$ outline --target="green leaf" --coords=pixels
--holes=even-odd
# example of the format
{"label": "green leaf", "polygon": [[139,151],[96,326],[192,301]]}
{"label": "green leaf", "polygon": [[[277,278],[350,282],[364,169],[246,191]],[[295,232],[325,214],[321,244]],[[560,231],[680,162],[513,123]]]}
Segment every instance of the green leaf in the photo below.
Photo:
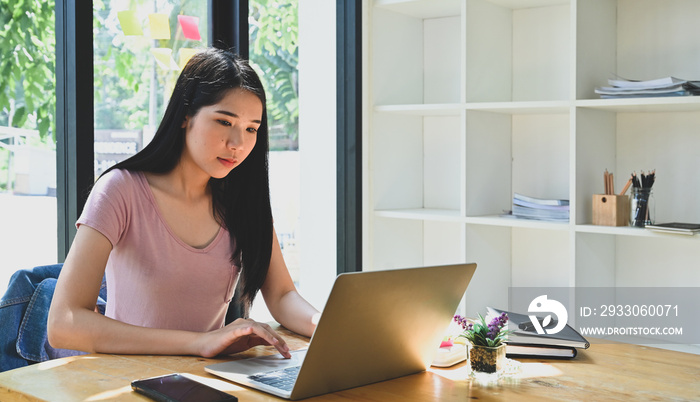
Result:
{"label": "green leaf", "polygon": [[51,120],[47,117],[45,118],[39,119],[37,124],[40,135],[43,139],[47,135],[51,124]]}
{"label": "green leaf", "polygon": [[0,110],[4,109],[8,109],[9,111],[9,100],[5,92],[5,91],[0,89]]}
{"label": "green leaf", "polygon": [[36,96],[30,94],[27,96],[26,94],[24,99],[25,103],[26,110],[32,111],[36,110],[35,109],[33,98]]}
{"label": "green leaf", "polygon": [[19,127],[18,128],[23,126],[25,122],[27,117],[26,108],[23,106],[16,108],[11,124],[11,126],[15,127]]}

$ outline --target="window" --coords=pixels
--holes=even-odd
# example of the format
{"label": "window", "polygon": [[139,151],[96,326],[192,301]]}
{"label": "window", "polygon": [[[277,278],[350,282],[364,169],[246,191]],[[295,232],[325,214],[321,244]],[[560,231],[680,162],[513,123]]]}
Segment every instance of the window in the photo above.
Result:
{"label": "window", "polygon": [[55,263],[57,251],[56,202],[56,156],[54,111],[56,101],[54,87],[55,45],[54,0],[37,3],[20,1],[2,1],[3,10],[0,16],[0,26],[3,30],[3,38],[0,42],[0,150],[0,238],[3,264],[0,268],[0,289],[5,289],[10,277],[16,270],[41,265]]}
{"label": "window", "polygon": [[288,267],[295,283],[299,284],[299,202],[300,198],[299,131],[299,83],[298,60],[299,55],[298,36],[298,0],[251,0],[249,4],[249,61],[260,76],[266,89],[270,147],[269,162],[271,199],[276,232]]}
{"label": "window", "polygon": [[[270,175],[271,199],[277,234],[291,275],[302,295],[319,309],[323,307],[336,274],[336,101],[336,57],[335,53],[336,19],[335,2],[324,0],[250,0],[249,5],[249,59],[265,84],[268,97],[268,117],[270,121]],[[263,319],[261,304],[261,297],[251,313],[253,318]]]}
{"label": "window", "polygon": [[[75,232],[74,224],[82,208],[86,191],[100,172],[108,165],[139,149],[148,141],[148,133],[160,118],[164,102],[169,93],[167,69],[157,64],[153,80],[153,59],[168,51],[150,52],[151,48],[169,48],[172,61],[177,64],[183,47],[206,46],[213,32],[230,33],[240,40],[242,36],[235,23],[208,26],[212,4],[229,7],[248,6],[248,1],[209,0],[205,2],[152,0],[119,1],[113,0],[74,1],[70,0],[50,0],[41,3],[41,8],[27,11],[33,19],[17,31],[42,33],[41,43],[49,49],[43,54],[27,52],[42,62],[34,64],[51,72],[41,92],[52,95],[55,87],[56,118],[48,125],[48,136],[39,136],[49,149],[54,149],[58,167],[56,183],[48,186],[44,197],[53,198],[54,205],[31,207],[31,213],[19,213],[0,199],[2,231],[3,248],[16,250],[25,257],[38,259],[11,263],[4,253],[4,266],[8,270],[64,260]],[[298,4],[298,122],[296,139],[288,134],[280,142],[293,140],[300,154],[298,179],[299,199],[286,205],[299,203],[298,226],[295,232],[299,270],[295,277],[305,297],[318,307],[322,307],[336,274],[338,245],[336,241],[336,126],[336,2],[324,0],[306,0]],[[148,13],[167,14],[171,40],[149,38]],[[10,126],[7,85],[6,56],[3,52],[0,68],[3,79],[0,85],[0,126]],[[201,41],[178,39],[178,15],[197,17]],[[141,24],[144,42],[139,42],[138,35],[120,37],[124,31],[119,20],[118,11],[135,11],[137,24]],[[23,129],[40,131],[46,127],[45,112],[34,117],[29,112]],[[21,223],[8,230],[6,223],[10,214],[23,217]],[[1,166],[8,156],[0,150],[0,184],[7,175],[8,169]],[[0,46],[6,49],[13,39],[8,35]],[[118,133],[101,138],[99,130]],[[132,131],[141,133],[141,140],[134,140]],[[2,196],[8,195],[7,183],[0,191]],[[2,13],[0,20],[7,24],[7,14]],[[288,255],[287,259],[293,267],[295,258]],[[32,230],[25,239],[21,230]],[[12,5],[26,2],[4,0]],[[26,85],[41,85],[25,79]],[[45,212],[52,215],[46,218],[38,214]],[[10,145],[9,141],[3,138],[2,145]],[[14,245],[32,245],[29,249]],[[284,220],[280,212],[276,220]]]}
{"label": "window", "polygon": [[207,46],[207,2],[195,2],[183,0],[141,0],[126,2],[118,0],[104,0],[94,2],[94,147],[94,173],[96,178],[109,167],[141,150],[152,138],[163,114],[179,72],[194,51]]}

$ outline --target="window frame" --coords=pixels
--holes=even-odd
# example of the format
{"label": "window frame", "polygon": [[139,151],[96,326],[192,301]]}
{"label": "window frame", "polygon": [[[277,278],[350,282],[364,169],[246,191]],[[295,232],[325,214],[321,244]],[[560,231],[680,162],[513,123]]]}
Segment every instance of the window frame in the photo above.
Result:
{"label": "window frame", "polygon": [[362,105],[362,31],[362,2],[353,0],[337,0],[337,35],[336,39],[337,59],[337,223],[337,273],[354,272],[362,270]]}
{"label": "window frame", "polygon": [[56,0],[56,142],[57,184],[57,261],[64,261],[77,230],[74,224],[82,211],[89,191],[94,182],[94,98],[93,35],[92,31],[93,7],[92,0],[79,1],[71,0]]}

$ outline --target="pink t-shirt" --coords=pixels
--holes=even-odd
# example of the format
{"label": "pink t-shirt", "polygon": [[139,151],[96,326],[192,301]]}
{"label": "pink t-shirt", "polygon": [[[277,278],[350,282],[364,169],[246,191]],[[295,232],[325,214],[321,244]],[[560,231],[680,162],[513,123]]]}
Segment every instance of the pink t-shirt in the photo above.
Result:
{"label": "pink t-shirt", "polygon": [[155,328],[206,331],[221,328],[224,324],[226,312],[238,279],[239,267],[231,263],[232,247],[228,231],[222,228],[214,240],[202,250],[186,244],[171,231],[160,212],[147,181],[143,173],[116,169],[97,180],[76,225],[86,225],[100,232],[111,242],[113,247],[106,266],[107,294],[106,316],[135,325]]}

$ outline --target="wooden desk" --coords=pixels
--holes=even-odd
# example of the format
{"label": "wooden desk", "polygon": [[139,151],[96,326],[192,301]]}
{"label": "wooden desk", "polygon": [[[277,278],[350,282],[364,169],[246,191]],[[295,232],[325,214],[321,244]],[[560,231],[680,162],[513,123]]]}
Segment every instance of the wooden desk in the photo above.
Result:
{"label": "wooden desk", "polygon": [[[572,360],[550,360],[518,359],[522,364],[522,374],[490,385],[467,379],[467,370],[464,363],[445,369],[431,368],[425,372],[388,381],[307,399],[311,401],[447,401],[488,400],[618,400],[622,401],[673,400],[700,400],[700,356],[627,344],[594,344]],[[149,399],[131,391],[130,380],[177,372],[188,373],[200,380],[237,396],[240,401],[262,401],[281,400],[273,396],[233,384],[204,372],[204,366],[229,359],[208,359],[186,356],[147,356],[93,354],[83,356],[59,359],[27,367],[0,373],[0,401],[101,401],[106,400],[145,401]],[[281,329],[293,350],[306,346],[308,340]],[[275,353],[274,348],[258,347],[240,355],[249,356]]]}

